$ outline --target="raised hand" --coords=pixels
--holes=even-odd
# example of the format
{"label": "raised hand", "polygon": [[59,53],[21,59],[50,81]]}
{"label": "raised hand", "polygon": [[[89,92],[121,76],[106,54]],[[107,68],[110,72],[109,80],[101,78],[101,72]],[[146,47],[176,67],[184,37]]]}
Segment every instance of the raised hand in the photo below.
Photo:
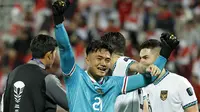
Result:
{"label": "raised hand", "polygon": [[57,1],[53,3],[52,8],[53,15],[54,19],[54,24],[57,25],[63,22],[64,20],[64,16],[63,15],[65,11],[66,11],[70,4],[71,3],[67,0],[57,0]]}
{"label": "raised hand", "polygon": [[146,70],[146,72],[149,72],[152,76],[156,76],[160,75],[161,71],[156,65],[152,64],[153,65],[149,65]]}
{"label": "raised hand", "polygon": [[179,45],[179,41],[177,37],[172,34],[168,33],[162,33],[160,38],[162,46],[160,54],[161,55],[167,59],[168,59],[172,51]]}

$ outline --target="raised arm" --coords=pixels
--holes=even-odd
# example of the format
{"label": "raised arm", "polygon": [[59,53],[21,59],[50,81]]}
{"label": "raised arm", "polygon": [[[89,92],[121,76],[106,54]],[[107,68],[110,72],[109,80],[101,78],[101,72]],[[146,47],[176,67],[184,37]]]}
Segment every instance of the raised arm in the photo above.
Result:
{"label": "raised arm", "polygon": [[63,23],[62,22],[64,21],[64,17],[63,15],[65,11],[68,7],[70,3],[68,2],[70,1],[63,2],[65,1],[60,0],[60,1],[55,2],[52,7],[53,13],[54,22],[55,26],[55,34],[56,38],[59,48],[60,54],[60,58],[61,68],[65,75],[70,76],[73,72],[75,69],[75,60],[72,48],[70,44],[69,37],[66,31]]}
{"label": "raised arm", "polygon": [[[160,38],[161,38],[162,46],[160,53],[160,56],[158,57],[154,63],[155,67],[156,65],[162,72],[162,70],[164,67],[166,63],[168,58],[169,58],[170,54],[173,50],[174,49],[178,46],[179,42],[179,40],[175,37],[172,35],[168,33],[163,33]],[[125,79],[123,85],[127,85],[122,87],[123,93],[124,93],[135,90],[136,89],[143,87],[151,83],[156,80],[157,76],[152,76],[151,74],[147,73],[143,74],[141,74],[133,76],[125,77]]]}
{"label": "raised arm", "polygon": [[145,73],[147,66],[143,65],[140,63],[136,61],[135,62],[131,64],[129,69],[129,73],[139,72],[140,73]]}
{"label": "raised arm", "polygon": [[[146,73],[142,74],[134,75],[126,77],[125,76],[124,83],[123,85],[127,85],[122,87],[123,92],[121,93],[124,93],[136,90],[136,89],[146,86],[154,81],[157,77],[155,76],[151,76],[151,74],[150,73]],[[164,67],[167,61],[164,57],[161,56],[160,55],[154,63],[154,65],[155,65],[160,69],[162,70]]]}
{"label": "raised arm", "polygon": [[[162,43],[162,47],[160,52],[160,56],[164,57],[164,58],[168,59],[172,51],[178,46],[179,42],[179,40],[173,35],[169,33],[162,33],[160,37],[161,43]],[[146,71],[147,66],[145,66],[139,63],[135,62],[136,63],[132,63],[129,68],[129,72],[134,72],[145,73]],[[161,72],[163,70],[161,69],[160,68],[160,67],[155,64],[153,65],[155,65],[160,69]],[[155,75],[154,73],[153,75]]]}
{"label": "raised arm", "polygon": [[59,48],[60,54],[60,58],[61,68],[64,73],[68,76],[71,75],[72,71],[73,72],[75,68],[75,60],[72,48],[70,44],[68,35],[65,29],[63,24],[58,24],[57,26],[56,24],[55,33],[56,38]]}

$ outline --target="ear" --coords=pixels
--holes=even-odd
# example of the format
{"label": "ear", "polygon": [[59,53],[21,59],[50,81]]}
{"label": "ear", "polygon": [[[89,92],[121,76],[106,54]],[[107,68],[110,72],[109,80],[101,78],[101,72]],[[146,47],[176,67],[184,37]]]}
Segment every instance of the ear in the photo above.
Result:
{"label": "ear", "polygon": [[45,55],[45,59],[50,60],[51,60],[52,56],[52,55],[51,51],[47,52]]}
{"label": "ear", "polygon": [[85,61],[88,66],[90,65],[90,60],[88,54],[85,58]]}

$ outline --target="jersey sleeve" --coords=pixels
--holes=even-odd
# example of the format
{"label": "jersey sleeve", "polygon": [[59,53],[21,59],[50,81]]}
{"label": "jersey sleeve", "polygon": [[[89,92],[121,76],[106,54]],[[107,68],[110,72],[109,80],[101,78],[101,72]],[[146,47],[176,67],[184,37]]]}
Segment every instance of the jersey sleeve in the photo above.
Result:
{"label": "jersey sleeve", "polygon": [[[161,56],[158,56],[153,64],[156,66],[162,71],[165,66],[167,62],[167,59],[164,57],[160,55]],[[151,81],[155,81],[156,80],[158,76],[152,76]]]}
{"label": "jersey sleeve", "polygon": [[194,105],[197,104],[197,100],[196,96],[194,92],[194,90],[192,86],[187,79],[183,78],[180,82],[178,88],[178,94],[180,98],[183,108],[184,109],[185,109]]}
{"label": "jersey sleeve", "polygon": [[54,75],[52,74],[50,74],[45,77],[46,90],[46,94],[52,101],[60,106],[66,110],[70,109],[68,107],[68,103],[66,95],[66,91],[63,89],[59,79]]}
{"label": "jersey sleeve", "polygon": [[138,74],[140,75],[126,76],[125,77],[119,76],[113,76],[111,77],[115,79],[113,80],[115,80],[118,87],[118,90],[119,94],[126,94],[128,92],[133,91],[139,88],[143,87],[147,85],[144,77],[142,76],[144,75]]}
{"label": "jersey sleeve", "polygon": [[118,76],[111,76],[111,77],[115,83],[114,82],[114,86],[118,87],[117,88],[116,92],[117,94],[121,94],[122,92],[123,86],[126,86],[124,85],[125,81],[126,79],[127,81],[127,77],[125,76],[126,77]]}
{"label": "jersey sleeve", "polygon": [[112,68],[113,72],[112,75],[115,76],[128,76],[128,71],[130,67],[130,65],[132,65],[135,61],[136,63],[136,61],[128,57],[123,56],[119,58],[114,65],[113,70]]}
{"label": "jersey sleeve", "polygon": [[[122,94],[126,94],[126,92],[130,92],[142,87],[144,87],[153,82],[156,78],[156,76],[152,76],[148,73],[143,73],[145,74],[139,74],[130,76],[126,76],[125,75],[124,80],[122,84],[121,94],[122,92]],[[164,57],[160,56],[159,56],[154,63],[157,66],[162,70],[164,67],[166,63],[166,59]],[[150,76],[152,78],[147,78]],[[149,80],[150,79],[152,80]]]}
{"label": "jersey sleeve", "polygon": [[67,33],[63,24],[58,24],[60,25],[56,25],[55,28],[55,35],[59,49],[60,57],[61,68],[65,75],[66,76],[71,76],[75,70],[75,61],[74,54],[72,48],[70,44],[69,37]]}
{"label": "jersey sleeve", "polygon": [[148,82],[146,78],[141,74],[137,74],[137,75],[128,76],[127,79],[126,83],[125,81],[126,85],[123,90],[124,90],[122,93],[122,94],[126,94],[126,92],[130,92],[142,87],[147,86]]}

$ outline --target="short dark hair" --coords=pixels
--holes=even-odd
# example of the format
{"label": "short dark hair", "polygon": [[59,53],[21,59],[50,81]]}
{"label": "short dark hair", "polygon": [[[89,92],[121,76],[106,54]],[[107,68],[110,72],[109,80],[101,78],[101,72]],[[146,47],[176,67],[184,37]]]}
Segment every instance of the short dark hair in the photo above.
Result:
{"label": "short dark hair", "polygon": [[140,45],[140,50],[145,48],[149,48],[152,49],[157,47],[161,47],[159,48],[163,47],[161,46],[161,42],[158,40],[154,39],[150,39],[144,42]]}
{"label": "short dark hair", "polygon": [[113,49],[114,54],[115,53],[118,53],[124,55],[125,49],[126,40],[125,39],[123,35],[119,32],[110,32],[108,33],[107,33],[101,37],[101,41],[102,39],[103,41],[108,43]]}
{"label": "short dark hair", "polygon": [[111,55],[113,51],[113,50],[111,46],[105,42],[101,40],[92,40],[88,45],[86,49],[86,55],[90,54],[88,53],[97,52],[99,50],[104,49],[108,50]]}
{"label": "short dark hair", "polygon": [[39,34],[39,35],[32,39],[32,40],[30,44],[30,48],[32,53],[32,57],[35,58],[44,58],[45,54],[50,51],[54,51],[57,46],[56,40],[52,37],[47,35]]}

